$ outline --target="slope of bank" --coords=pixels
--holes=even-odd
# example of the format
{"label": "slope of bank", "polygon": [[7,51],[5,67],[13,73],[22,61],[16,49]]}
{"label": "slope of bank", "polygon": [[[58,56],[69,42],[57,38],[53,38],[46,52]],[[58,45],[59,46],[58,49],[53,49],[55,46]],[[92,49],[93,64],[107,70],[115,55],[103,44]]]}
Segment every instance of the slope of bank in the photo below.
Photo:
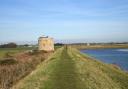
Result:
{"label": "slope of bank", "polygon": [[72,48],[63,47],[63,48],[58,49],[51,57],[40,64],[35,71],[34,71],[28,76],[15,85],[12,89],[128,89],[128,74],[127,74],[121,70],[117,69],[112,66],[103,63],[90,58],[87,56]]}

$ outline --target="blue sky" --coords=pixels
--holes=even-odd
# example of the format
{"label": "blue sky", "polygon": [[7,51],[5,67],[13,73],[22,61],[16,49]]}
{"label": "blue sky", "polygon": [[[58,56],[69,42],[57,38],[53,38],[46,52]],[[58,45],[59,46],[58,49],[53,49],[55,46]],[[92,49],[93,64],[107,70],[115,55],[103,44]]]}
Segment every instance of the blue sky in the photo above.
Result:
{"label": "blue sky", "polygon": [[42,35],[47,35],[52,37],[56,39],[57,40],[65,40],[79,42],[110,42],[114,41],[115,42],[119,42],[128,41],[128,0],[0,0],[0,42],[7,42],[16,41],[14,42],[23,41],[37,41],[37,38]]}

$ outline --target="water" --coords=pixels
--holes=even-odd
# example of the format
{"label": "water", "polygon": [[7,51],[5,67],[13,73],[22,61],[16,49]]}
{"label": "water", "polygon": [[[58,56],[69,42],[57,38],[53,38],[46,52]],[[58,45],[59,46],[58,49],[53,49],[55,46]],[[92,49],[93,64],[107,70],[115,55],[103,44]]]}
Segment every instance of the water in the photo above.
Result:
{"label": "water", "polygon": [[93,57],[97,59],[98,60],[102,61],[106,63],[115,64],[119,66],[124,70],[127,70],[128,72],[128,49],[90,49],[88,50],[81,50],[81,52],[88,54]]}

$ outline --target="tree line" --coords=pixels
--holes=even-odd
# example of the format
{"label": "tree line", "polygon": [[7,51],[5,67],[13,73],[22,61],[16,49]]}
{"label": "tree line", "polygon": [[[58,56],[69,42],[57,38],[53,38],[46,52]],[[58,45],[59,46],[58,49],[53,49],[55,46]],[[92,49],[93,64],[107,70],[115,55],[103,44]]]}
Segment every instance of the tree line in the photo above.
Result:
{"label": "tree line", "polygon": [[17,44],[12,42],[11,43],[3,44],[0,45],[0,48],[16,48],[17,46]]}

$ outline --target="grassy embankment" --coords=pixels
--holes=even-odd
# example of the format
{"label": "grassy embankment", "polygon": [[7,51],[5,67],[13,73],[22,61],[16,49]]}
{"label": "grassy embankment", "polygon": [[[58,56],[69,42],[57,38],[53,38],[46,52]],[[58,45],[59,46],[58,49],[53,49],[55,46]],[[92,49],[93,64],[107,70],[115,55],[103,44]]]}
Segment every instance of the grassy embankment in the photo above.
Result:
{"label": "grassy embankment", "polygon": [[18,81],[29,74],[30,72],[31,74],[31,71],[35,69],[37,65],[47,58],[50,54],[51,53],[44,53],[40,52],[42,53],[35,52],[31,53],[27,52],[26,51],[34,49],[35,48],[1,48],[0,51],[0,55],[1,53],[0,57],[1,61],[0,59],[0,89],[11,89],[9,88],[13,86],[11,85],[13,85]]}
{"label": "grassy embankment", "polygon": [[29,75],[25,78],[15,85],[14,84],[13,89],[128,89],[128,74],[121,70],[112,66],[92,59],[86,55],[79,53],[80,52],[72,48],[68,48],[64,47],[59,49],[51,56],[51,57],[40,64],[35,71],[34,71]]}

